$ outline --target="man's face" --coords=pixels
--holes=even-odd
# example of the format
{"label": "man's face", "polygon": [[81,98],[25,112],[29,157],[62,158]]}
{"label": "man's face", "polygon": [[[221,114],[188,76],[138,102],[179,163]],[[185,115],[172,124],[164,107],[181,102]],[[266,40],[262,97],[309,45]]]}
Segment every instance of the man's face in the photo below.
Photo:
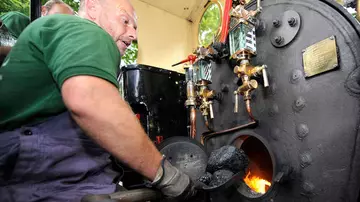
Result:
{"label": "man's face", "polygon": [[55,4],[50,8],[52,9],[47,10],[47,8],[43,7],[42,10],[42,16],[45,16],[55,14],[68,14],[72,15],[74,14],[73,11],[68,5],[64,4]]}
{"label": "man's face", "polygon": [[131,4],[126,0],[100,0],[99,3],[100,4],[99,8],[99,14],[96,20],[96,23],[112,36],[122,56],[126,50],[131,44],[134,39],[135,41],[137,37],[136,28],[137,30],[136,17],[135,12]]}

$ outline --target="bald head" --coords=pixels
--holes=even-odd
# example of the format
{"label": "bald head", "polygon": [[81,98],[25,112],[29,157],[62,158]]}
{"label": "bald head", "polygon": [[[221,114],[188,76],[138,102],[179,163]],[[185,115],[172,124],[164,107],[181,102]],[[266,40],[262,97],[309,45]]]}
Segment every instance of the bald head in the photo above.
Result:
{"label": "bald head", "polygon": [[136,28],[137,30],[136,15],[134,9],[130,2],[127,0],[81,0],[80,4],[79,15],[80,16],[94,22],[111,35],[117,46],[122,56],[124,54],[127,48],[134,39],[135,41],[137,37]]}

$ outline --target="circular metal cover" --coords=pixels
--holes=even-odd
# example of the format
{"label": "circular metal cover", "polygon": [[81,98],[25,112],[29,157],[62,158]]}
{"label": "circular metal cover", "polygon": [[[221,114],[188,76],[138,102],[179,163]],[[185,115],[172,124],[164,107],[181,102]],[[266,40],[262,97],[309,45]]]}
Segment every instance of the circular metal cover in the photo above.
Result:
{"label": "circular metal cover", "polygon": [[274,21],[272,22],[277,22],[279,23],[274,23],[270,36],[272,38],[270,38],[272,45],[279,48],[284,46],[290,43],[296,36],[300,28],[301,24],[301,20],[300,16],[296,11],[292,10],[287,10],[289,11],[285,11],[283,15],[277,19],[273,19]]}
{"label": "circular metal cover", "polygon": [[194,140],[192,140],[187,137],[172,137],[167,139],[158,146],[160,152],[165,155],[168,161],[174,166],[178,168],[184,172],[189,175],[192,180],[196,180],[202,176],[205,172],[208,158],[204,148],[199,143]]}

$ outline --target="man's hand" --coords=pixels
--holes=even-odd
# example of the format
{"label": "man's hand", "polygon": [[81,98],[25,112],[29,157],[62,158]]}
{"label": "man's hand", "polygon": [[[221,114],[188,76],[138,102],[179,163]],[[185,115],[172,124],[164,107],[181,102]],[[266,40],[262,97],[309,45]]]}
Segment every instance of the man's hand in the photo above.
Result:
{"label": "man's hand", "polygon": [[186,200],[190,198],[195,196],[196,192],[194,184],[191,180],[190,177],[175,167],[170,164],[171,163],[166,160],[164,158],[160,167],[157,172],[155,179],[152,184],[161,191],[166,197],[171,198],[175,198],[181,201]]}

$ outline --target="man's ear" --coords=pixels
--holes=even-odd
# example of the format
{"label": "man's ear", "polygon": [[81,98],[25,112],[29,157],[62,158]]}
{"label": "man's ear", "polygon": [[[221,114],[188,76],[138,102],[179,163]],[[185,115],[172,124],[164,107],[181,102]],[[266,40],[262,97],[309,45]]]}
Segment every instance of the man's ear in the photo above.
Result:
{"label": "man's ear", "polygon": [[97,18],[97,13],[99,4],[98,0],[85,0],[85,3],[86,11],[89,17],[94,20]]}
{"label": "man's ear", "polygon": [[41,6],[41,16],[46,16],[48,11],[47,12],[47,8],[45,6]]}

